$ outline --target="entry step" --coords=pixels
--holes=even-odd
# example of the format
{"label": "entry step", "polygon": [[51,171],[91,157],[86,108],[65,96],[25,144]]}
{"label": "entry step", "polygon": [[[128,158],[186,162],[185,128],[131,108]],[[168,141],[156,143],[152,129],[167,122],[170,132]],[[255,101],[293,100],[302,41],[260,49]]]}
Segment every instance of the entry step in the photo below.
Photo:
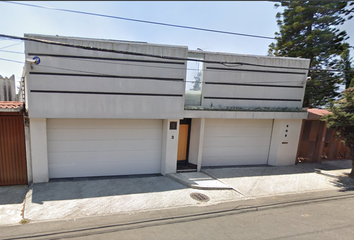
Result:
{"label": "entry step", "polygon": [[201,172],[180,172],[176,173],[170,174],[165,175],[176,181],[186,186],[197,189],[205,189],[224,190],[229,190],[233,189],[232,187],[228,186],[221,182]]}

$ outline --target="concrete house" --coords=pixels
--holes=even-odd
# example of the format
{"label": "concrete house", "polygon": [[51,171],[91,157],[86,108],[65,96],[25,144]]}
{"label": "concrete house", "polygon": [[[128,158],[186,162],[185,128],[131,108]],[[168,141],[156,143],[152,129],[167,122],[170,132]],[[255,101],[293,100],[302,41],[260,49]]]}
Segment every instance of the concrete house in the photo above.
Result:
{"label": "concrete house", "polygon": [[26,59],[37,59],[36,63],[27,60],[23,76],[25,83],[25,104],[29,115],[33,182],[46,182],[54,178],[142,174],[163,173],[173,173],[188,166],[198,171],[206,166],[255,165],[291,165],[295,163],[302,120],[307,117],[307,112],[301,109],[309,64],[309,60],[296,58],[281,58],[210,52],[189,51],[187,47],[163,45],[134,42],[25,34],[29,38],[35,38],[41,41],[25,41]]}

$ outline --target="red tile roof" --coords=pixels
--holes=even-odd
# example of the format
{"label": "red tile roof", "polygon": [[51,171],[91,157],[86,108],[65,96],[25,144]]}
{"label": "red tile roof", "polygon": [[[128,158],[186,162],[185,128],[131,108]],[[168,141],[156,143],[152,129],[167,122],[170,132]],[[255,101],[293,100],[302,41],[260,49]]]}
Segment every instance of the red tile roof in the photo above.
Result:
{"label": "red tile roof", "polygon": [[0,101],[0,109],[18,109],[22,107],[23,106],[23,102],[11,101]]}
{"label": "red tile roof", "polygon": [[313,114],[321,116],[328,115],[326,114],[332,113],[325,109],[308,109],[307,111]]}
{"label": "red tile roof", "polygon": [[312,120],[316,120],[320,119],[320,117],[331,113],[331,112],[325,109],[307,109],[308,113],[309,111],[308,119]]}

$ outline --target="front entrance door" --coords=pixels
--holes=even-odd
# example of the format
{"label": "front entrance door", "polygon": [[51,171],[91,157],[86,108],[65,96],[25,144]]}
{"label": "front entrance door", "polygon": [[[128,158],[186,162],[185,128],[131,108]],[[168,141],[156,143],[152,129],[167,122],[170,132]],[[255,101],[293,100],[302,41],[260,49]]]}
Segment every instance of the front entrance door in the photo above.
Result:
{"label": "front entrance door", "polygon": [[178,149],[177,160],[179,161],[183,161],[187,160],[187,156],[188,140],[189,125],[187,124],[181,124],[180,127],[179,132]]}
{"label": "front entrance door", "polygon": [[179,133],[178,146],[177,161],[178,165],[186,165],[188,162],[189,139],[190,129],[191,119],[184,119],[180,121]]}

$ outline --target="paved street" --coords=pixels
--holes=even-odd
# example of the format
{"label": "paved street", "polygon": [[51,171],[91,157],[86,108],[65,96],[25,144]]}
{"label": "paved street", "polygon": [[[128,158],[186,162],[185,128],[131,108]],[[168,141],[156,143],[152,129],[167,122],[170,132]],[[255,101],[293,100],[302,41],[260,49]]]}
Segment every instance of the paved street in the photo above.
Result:
{"label": "paved street", "polygon": [[353,239],[354,213],[354,207],[353,202],[354,192],[349,190],[344,192],[332,191],[253,199],[202,207],[194,207],[147,212],[143,213],[94,217],[64,221],[46,222],[0,228],[0,235],[2,239],[260,239],[264,240],[275,239]]}

